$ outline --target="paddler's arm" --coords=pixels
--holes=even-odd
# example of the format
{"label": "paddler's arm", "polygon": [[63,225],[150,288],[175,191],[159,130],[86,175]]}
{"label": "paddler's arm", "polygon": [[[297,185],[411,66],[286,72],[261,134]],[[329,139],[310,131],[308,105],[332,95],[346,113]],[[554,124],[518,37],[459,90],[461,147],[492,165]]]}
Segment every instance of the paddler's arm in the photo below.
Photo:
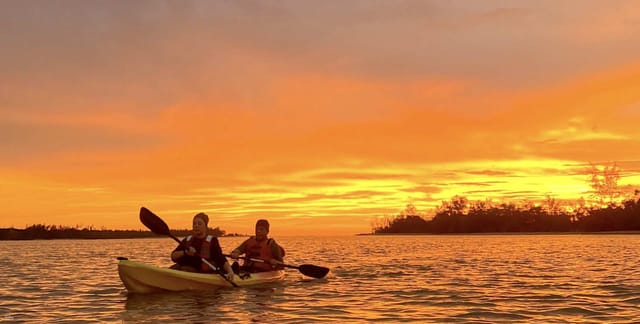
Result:
{"label": "paddler's arm", "polygon": [[270,247],[273,258],[270,262],[272,266],[275,266],[283,263],[283,259],[282,250],[278,244],[274,239],[271,239]]}
{"label": "paddler's arm", "polygon": [[181,244],[171,253],[171,257],[172,261],[176,262],[176,263],[181,259],[187,256],[185,252],[184,245],[186,243],[184,239]]}
{"label": "paddler's arm", "polygon": [[246,240],[243,242],[231,252],[231,257],[234,259],[238,259],[241,254],[245,253],[246,249],[246,245],[248,240]]}
{"label": "paddler's arm", "polygon": [[222,253],[221,247],[217,238],[214,238],[211,243],[211,248],[210,252],[216,265],[223,268],[226,274],[227,279],[232,280],[233,278],[233,272],[231,267],[226,258]]}
{"label": "paddler's arm", "polygon": [[178,261],[178,260],[182,259],[184,255],[184,251],[182,250],[178,250],[180,251],[173,251],[171,255],[171,257],[172,261],[177,263]]}
{"label": "paddler's arm", "polygon": [[223,268],[225,271],[227,279],[234,281],[233,280],[233,271],[229,263],[225,261],[224,265],[223,263]]}

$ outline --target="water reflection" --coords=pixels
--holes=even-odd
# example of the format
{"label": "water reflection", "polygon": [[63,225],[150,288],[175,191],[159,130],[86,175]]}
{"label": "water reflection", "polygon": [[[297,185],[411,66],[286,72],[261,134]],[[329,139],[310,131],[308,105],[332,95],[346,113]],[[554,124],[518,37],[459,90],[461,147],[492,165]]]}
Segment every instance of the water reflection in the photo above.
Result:
{"label": "water reflection", "polygon": [[[161,266],[169,266],[168,254],[173,248],[173,242],[163,239],[0,242],[0,270],[4,285],[0,292],[0,321],[21,322],[101,321],[106,322],[264,322],[293,323],[323,321],[351,322],[392,321],[487,323],[500,322],[640,322],[640,248],[640,235],[606,236],[552,235],[351,237],[325,238],[309,245],[305,238],[281,238],[281,244],[297,248],[288,249],[287,264],[313,263],[332,268],[329,278],[318,280],[303,277],[298,271],[289,269],[285,281],[257,287],[227,288],[209,291],[171,292],[143,295],[127,294],[117,274],[116,256],[123,255],[135,260]],[[241,238],[221,238],[222,249],[226,251],[236,246]],[[101,251],[94,254],[86,251]]]}
{"label": "water reflection", "polygon": [[280,284],[266,286],[246,288],[225,288],[209,291],[166,292],[149,294],[126,294],[125,308],[121,318],[125,321],[136,321],[147,320],[151,317],[156,319],[173,321],[184,320],[192,322],[208,322],[214,320],[245,320],[250,319],[258,321],[262,321],[266,318],[272,319],[278,316],[274,311],[278,304],[282,303],[285,295],[285,287]]}
{"label": "water reflection", "polygon": [[184,292],[164,292],[148,294],[129,294],[125,293],[126,297],[125,309],[128,311],[170,311],[174,309],[195,308],[201,309],[208,304],[218,301],[222,298],[222,294],[218,291],[186,291]]}
{"label": "water reflection", "polygon": [[122,315],[122,320],[131,322],[148,321],[150,317],[159,320],[167,320],[172,319],[179,320],[179,317],[186,321],[205,321],[211,317],[208,311],[209,306],[219,304],[222,299],[222,293],[218,291],[188,291],[184,292],[171,292],[148,294],[126,294],[125,309]]}

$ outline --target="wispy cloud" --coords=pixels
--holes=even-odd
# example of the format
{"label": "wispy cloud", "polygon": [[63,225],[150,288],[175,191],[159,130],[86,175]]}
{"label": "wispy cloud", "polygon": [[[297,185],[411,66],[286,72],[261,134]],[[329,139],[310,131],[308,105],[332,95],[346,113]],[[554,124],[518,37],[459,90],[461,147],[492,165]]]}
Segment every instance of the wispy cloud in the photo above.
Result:
{"label": "wispy cloud", "polygon": [[140,205],[148,205],[177,227],[188,227],[191,213],[206,210],[227,230],[247,233],[256,217],[270,217],[283,234],[311,233],[327,226],[337,233],[367,232],[371,217],[396,213],[410,202],[426,210],[457,194],[474,199],[544,199],[548,194],[567,201],[588,194],[588,163],[618,162],[626,189],[638,184],[640,101],[640,46],[635,37],[640,31],[640,15],[634,1],[587,1],[558,3],[544,0],[507,3],[500,1],[402,1],[393,5],[382,2],[180,2],[137,1],[133,3],[71,1],[59,4],[12,1],[0,3],[0,29],[13,31],[4,35],[0,66],[0,192],[0,226],[42,222],[72,223],[79,219],[98,226],[140,228],[135,214]]}

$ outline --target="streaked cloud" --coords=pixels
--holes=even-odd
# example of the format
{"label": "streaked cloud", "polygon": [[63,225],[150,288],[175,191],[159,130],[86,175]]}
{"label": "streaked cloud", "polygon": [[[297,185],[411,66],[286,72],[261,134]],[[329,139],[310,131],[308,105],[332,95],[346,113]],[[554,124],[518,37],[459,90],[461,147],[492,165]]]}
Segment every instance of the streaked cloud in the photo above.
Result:
{"label": "streaked cloud", "polygon": [[180,228],[189,227],[191,214],[204,209],[221,227],[233,232],[250,232],[254,218],[267,217],[273,219],[275,234],[315,234],[321,227],[332,233],[367,232],[371,217],[394,214],[410,202],[427,211],[457,194],[480,200],[544,199],[548,195],[566,201],[588,195],[588,164],[617,162],[623,176],[620,183],[631,190],[638,182],[640,102],[640,45],[635,36],[640,33],[640,11],[634,1],[541,1],[506,2],[500,1],[402,1],[392,3],[363,1],[335,2],[286,1],[270,2],[147,1],[125,2],[66,1],[54,4],[44,1],[5,1],[0,3],[0,26],[3,48],[0,52],[0,204],[0,227],[43,222],[72,223],[120,228],[141,228],[135,215],[140,205],[146,205]]}

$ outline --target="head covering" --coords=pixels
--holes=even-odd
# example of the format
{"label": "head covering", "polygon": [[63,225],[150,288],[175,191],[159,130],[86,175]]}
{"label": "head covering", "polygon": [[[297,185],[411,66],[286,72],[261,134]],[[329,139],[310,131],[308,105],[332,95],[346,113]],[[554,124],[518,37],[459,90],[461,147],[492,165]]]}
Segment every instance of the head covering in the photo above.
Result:
{"label": "head covering", "polygon": [[261,219],[256,222],[256,227],[261,226],[263,226],[268,232],[269,230],[269,226],[270,226],[269,222],[265,219]]}
{"label": "head covering", "polygon": [[200,212],[194,216],[194,221],[197,217],[198,218],[202,219],[206,226],[207,225],[208,225],[209,218],[207,214],[202,212]]}

